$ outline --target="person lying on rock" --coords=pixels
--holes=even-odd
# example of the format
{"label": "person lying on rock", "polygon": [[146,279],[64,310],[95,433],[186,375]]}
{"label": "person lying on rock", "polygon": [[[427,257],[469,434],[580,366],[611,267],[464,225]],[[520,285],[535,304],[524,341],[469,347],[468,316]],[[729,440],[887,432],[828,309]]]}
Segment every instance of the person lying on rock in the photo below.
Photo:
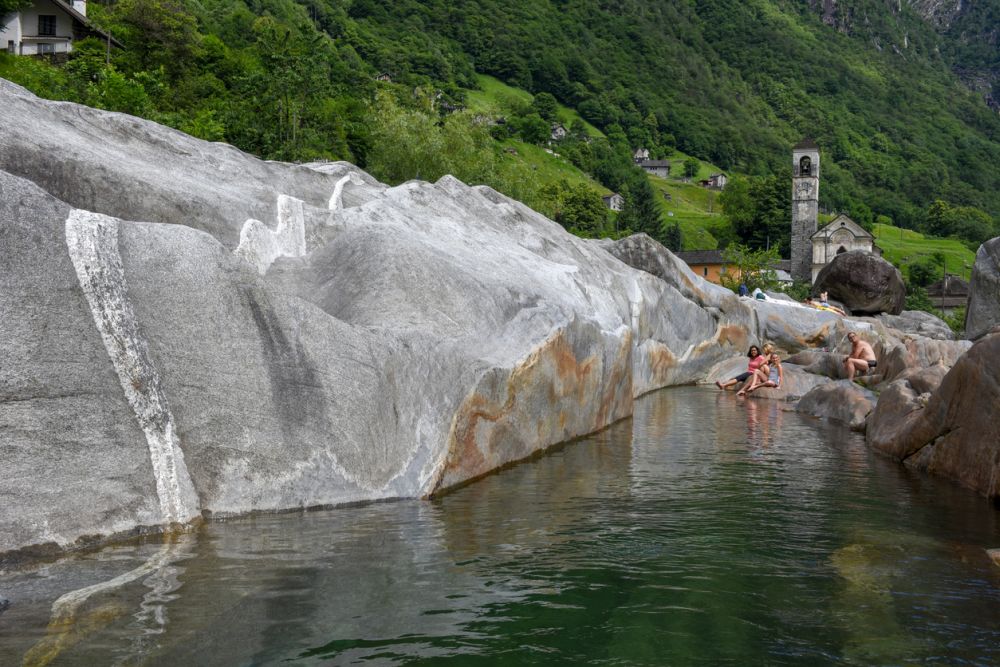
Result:
{"label": "person lying on rock", "polygon": [[783,378],[783,369],[781,365],[780,358],[777,353],[771,353],[767,362],[756,370],[749,386],[737,393],[738,396],[745,396],[759,388],[780,388]]}
{"label": "person lying on rock", "polygon": [[749,379],[758,367],[765,362],[766,357],[760,353],[759,348],[755,345],[751,345],[746,356],[750,359],[747,372],[742,373],[724,382],[716,381],[717,387],[723,390],[736,384],[744,382]]}
{"label": "person lying on rock", "polygon": [[804,304],[811,307],[823,311],[832,312],[846,317],[846,312],[836,306],[832,306],[827,302],[822,301],[818,302],[813,300],[811,297],[807,297],[804,302]]}
{"label": "person lying on rock", "polygon": [[875,354],[872,347],[868,342],[861,340],[857,334],[852,331],[847,336],[848,341],[852,344],[852,348],[849,354],[844,361],[845,368],[847,369],[848,379],[853,381],[856,372],[866,373],[877,366]]}

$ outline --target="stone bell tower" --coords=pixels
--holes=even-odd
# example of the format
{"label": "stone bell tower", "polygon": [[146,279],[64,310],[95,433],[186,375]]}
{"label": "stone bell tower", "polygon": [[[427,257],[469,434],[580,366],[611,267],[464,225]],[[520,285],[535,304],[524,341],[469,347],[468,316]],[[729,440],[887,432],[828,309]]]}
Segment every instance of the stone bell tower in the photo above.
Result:
{"label": "stone bell tower", "polygon": [[817,231],[820,165],[819,146],[810,139],[805,139],[793,147],[792,209],[791,232],[791,277],[796,280],[811,281],[812,255],[812,245],[811,236]]}

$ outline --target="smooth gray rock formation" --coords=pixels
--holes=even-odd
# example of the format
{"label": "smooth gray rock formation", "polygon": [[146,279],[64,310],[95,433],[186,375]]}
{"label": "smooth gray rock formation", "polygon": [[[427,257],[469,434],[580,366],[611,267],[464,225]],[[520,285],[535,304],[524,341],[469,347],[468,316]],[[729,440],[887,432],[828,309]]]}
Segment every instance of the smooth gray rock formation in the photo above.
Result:
{"label": "smooth gray rock formation", "polygon": [[818,273],[813,288],[814,293],[828,291],[830,297],[844,304],[845,308],[854,314],[876,314],[884,312],[898,316],[902,311],[905,299],[905,289],[901,274],[893,265],[873,253],[856,250],[839,254]]}
{"label": "smooth gray rock formation", "polygon": [[981,245],[977,252],[970,283],[969,303],[966,311],[965,330],[966,336],[971,340],[979,339],[1000,324],[1000,237],[992,239]]}
{"label": "smooth gray rock formation", "polygon": [[58,549],[188,521],[195,517],[432,495],[551,445],[599,429],[631,413],[633,396],[659,387],[696,381],[721,360],[744,351],[755,313],[730,294],[696,283],[681,264],[659,276],[629,268],[598,245],[571,236],[555,223],[486,187],[470,188],[451,178],[387,188],[347,163],[300,165],[263,162],[224,145],[207,143],[136,118],[36,98],[13,85],[0,85],[0,286],[0,455],[0,552]]}
{"label": "smooth gray rock formation", "polygon": [[802,396],[795,407],[798,412],[818,417],[840,421],[849,425],[852,430],[861,431],[865,429],[867,417],[874,407],[878,397],[874,393],[846,380],[840,380],[836,382],[818,385]]}
{"label": "smooth gray rock formation", "polygon": [[997,416],[1000,405],[1000,332],[982,338],[948,370],[942,365],[912,371],[899,377],[883,391],[870,417],[866,438],[871,447],[915,467],[948,477],[991,498],[1000,497],[1000,421]]}
{"label": "smooth gray rock formation", "polygon": [[955,334],[944,321],[932,314],[924,311],[904,311],[897,315],[882,313],[871,319],[874,321],[880,323],[886,327],[895,329],[905,334],[917,334],[929,338],[943,340],[955,340]]}

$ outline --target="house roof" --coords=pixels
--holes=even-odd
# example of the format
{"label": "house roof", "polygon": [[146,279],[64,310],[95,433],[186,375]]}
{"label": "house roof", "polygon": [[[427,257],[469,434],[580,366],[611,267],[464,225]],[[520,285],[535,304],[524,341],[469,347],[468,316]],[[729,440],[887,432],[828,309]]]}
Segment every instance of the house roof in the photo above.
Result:
{"label": "house roof", "polygon": [[670,167],[670,160],[645,160],[638,166],[645,167]]}
{"label": "house roof", "polygon": [[81,24],[89,31],[102,37],[103,39],[108,40],[117,47],[124,49],[124,45],[114,37],[96,27],[86,16],[78,11],[64,0],[55,0],[53,3],[56,7],[65,12],[75,20]]}
{"label": "house roof", "polygon": [[843,214],[839,214],[829,223],[818,230],[810,236],[810,239],[823,239],[828,238],[835,232],[843,228],[851,232],[854,237],[859,238],[865,238],[874,240],[874,236],[847,216]]}
{"label": "house roof", "polygon": [[793,147],[793,150],[800,149],[807,149],[816,150],[820,148],[812,138],[806,137]]}
{"label": "house roof", "polygon": [[621,198],[622,197],[619,193],[615,192],[614,192],[607,195],[602,196],[603,201],[604,200],[609,200],[613,198],[617,197]]}
{"label": "house roof", "polygon": [[690,265],[719,264],[724,264],[723,257],[721,250],[706,250],[684,251],[673,253],[678,257]]}

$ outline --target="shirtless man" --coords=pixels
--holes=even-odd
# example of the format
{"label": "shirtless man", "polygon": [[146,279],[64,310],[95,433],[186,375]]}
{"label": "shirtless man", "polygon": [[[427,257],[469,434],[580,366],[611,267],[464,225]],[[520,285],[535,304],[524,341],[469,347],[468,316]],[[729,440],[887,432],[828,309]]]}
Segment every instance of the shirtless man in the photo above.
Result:
{"label": "shirtless man", "polygon": [[850,332],[847,337],[848,341],[853,345],[851,351],[844,361],[844,365],[847,370],[849,380],[853,381],[856,372],[860,370],[863,374],[877,365],[876,358],[872,346],[865,341],[861,340],[855,332]]}

